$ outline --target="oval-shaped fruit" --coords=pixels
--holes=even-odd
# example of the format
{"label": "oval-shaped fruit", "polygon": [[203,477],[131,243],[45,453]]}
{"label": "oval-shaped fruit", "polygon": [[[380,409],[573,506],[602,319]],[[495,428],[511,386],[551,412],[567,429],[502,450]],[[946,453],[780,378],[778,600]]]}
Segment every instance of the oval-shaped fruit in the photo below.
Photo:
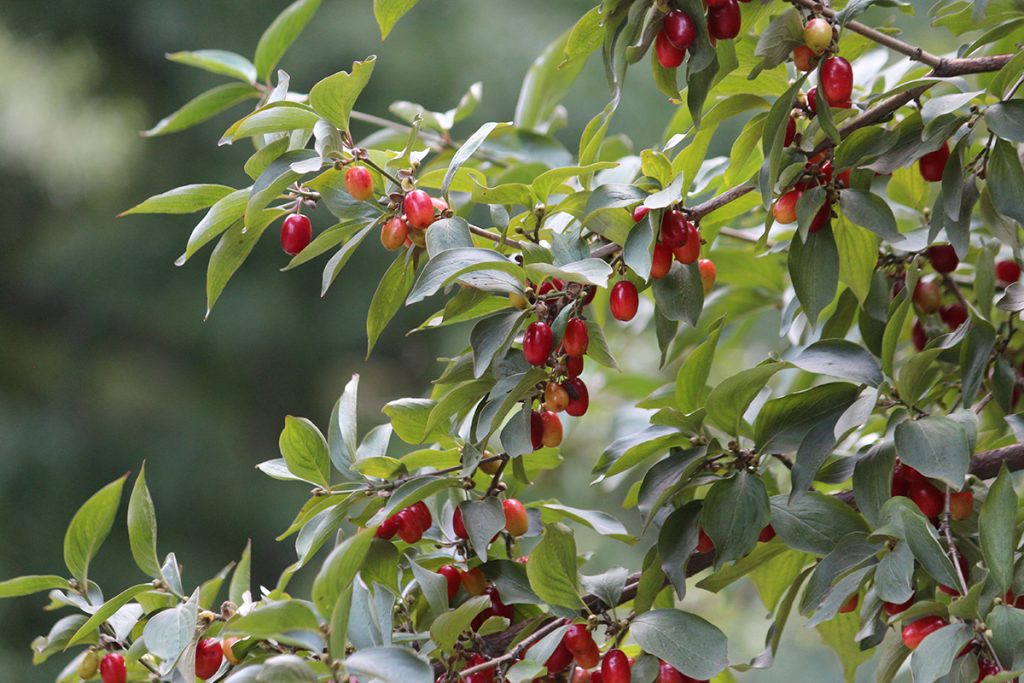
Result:
{"label": "oval-shaped fruit", "polygon": [[718,39],[733,39],[739,34],[741,27],[741,15],[739,6],[736,0],[724,0],[718,7],[709,7],[707,17],[708,33]]}
{"label": "oval-shaped fruit", "polygon": [[927,333],[921,321],[917,320],[912,327],[912,342],[917,351],[921,351],[925,348],[929,340]]}
{"label": "oval-shaped fruit", "polygon": [[506,522],[505,529],[514,536],[518,537],[527,533],[529,527],[529,523],[527,511],[521,501],[510,497],[502,502]]}
{"label": "oval-shaped fruit", "polygon": [[883,602],[883,608],[889,616],[894,616],[905,611],[914,604],[914,598],[913,596],[903,603],[899,603]]}
{"label": "oval-shaped fruit", "polygon": [[792,190],[783,194],[776,202],[772,209],[773,215],[777,223],[784,224],[791,224],[797,221],[797,217],[796,206],[802,194],[801,190]]}
{"label": "oval-shaped fruit", "polygon": [[838,613],[848,613],[853,612],[857,608],[859,601],[859,594],[854,594],[839,608]]}
{"label": "oval-shaped fruit", "polygon": [[223,640],[222,645],[223,653],[224,657],[232,666],[236,666],[241,663],[242,658],[234,649],[237,643],[239,643],[242,639],[238,637],[228,637]]}
{"label": "oval-shaped fruit", "polygon": [[927,256],[933,267],[939,273],[947,274],[955,271],[959,264],[959,259],[953,247],[949,244],[930,246],[927,251]]}
{"label": "oval-shaped fruit", "polygon": [[609,300],[611,313],[617,320],[624,321],[629,321],[635,316],[639,305],[639,296],[635,285],[631,282],[627,280],[620,280],[612,287]]}
{"label": "oval-shaped fruit", "polygon": [[655,56],[658,62],[663,68],[670,69],[679,67],[684,61],[686,53],[685,49],[679,48],[670,41],[665,31],[661,30],[657,35],[655,39]]}
{"label": "oval-shaped fruit", "polygon": [[906,647],[911,650],[915,650],[922,641],[930,634],[948,625],[948,621],[940,617],[934,616],[928,616],[917,620],[909,624],[902,629],[902,639]]}
{"label": "oval-shaped fruit", "polygon": [[919,312],[923,314],[930,314],[938,312],[941,307],[941,290],[937,283],[929,281],[919,281],[915,288],[913,299],[915,305]]}
{"label": "oval-shaped fruit", "polygon": [[554,342],[552,330],[546,322],[537,321],[530,324],[525,331],[523,341],[523,354],[528,363],[535,366],[541,366],[545,364],[550,356]]}
{"label": "oval-shaped fruit", "polygon": [[543,446],[544,426],[543,421],[538,411],[532,410],[530,416],[530,426],[531,444],[534,451],[538,450]]}
{"label": "oval-shaped fruit", "polygon": [[369,170],[362,166],[350,166],[347,170],[345,176],[345,183],[346,191],[354,198],[360,201],[365,201],[369,199],[373,196],[373,179]]}
{"label": "oval-shaped fruit", "polygon": [[660,241],[672,248],[676,248],[686,244],[689,234],[690,223],[686,219],[683,213],[677,210],[668,210],[663,213],[661,224]]}
{"label": "oval-shaped fruit", "polygon": [[939,313],[941,318],[946,324],[951,331],[955,330],[961,325],[967,321],[968,315],[966,308],[962,304],[956,303],[941,309]]}
{"label": "oval-shaped fruit", "polygon": [[833,106],[838,106],[851,100],[853,84],[853,70],[851,64],[845,58],[834,56],[826,59],[821,67],[820,86],[825,95],[826,101]]}
{"label": "oval-shaped fruit", "polygon": [[699,530],[697,548],[696,546],[697,552],[704,553],[712,552],[714,549],[714,544],[710,537],[705,532],[701,527]]}
{"label": "oval-shaped fruit", "polygon": [[776,532],[771,524],[763,527],[759,534],[758,539],[759,542],[768,542],[775,538]]}
{"label": "oval-shaped fruit", "polygon": [[100,655],[98,651],[90,649],[85,654],[79,664],[78,670],[78,674],[84,681],[94,677],[98,671],[100,660]]}
{"label": "oval-shaped fruit", "polygon": [[456,508],[453,515],[453,530],[457,538],[462,539],[468,539],[468,533],[464,524],[461,508],[457,507]]}
{"label": "oval-shaped fruit", "polygon": [[462,586],[469,595],[476,596],[482,595],[487,585],[487,579],[481,568],[477,567],[460,573],[460,579]]}
{"label": "oval-shaped fruit", "polygon": [[813,87],[808,90],[806,95],[806,99],[808,107],[813,115],[817,114],[816,113],[817,107],[817,87]]}
{"label": "oval-shaped fruit", "polygon": [[431,528],[433,522],[431,513],[425,502],[420,501],[409,507],[415,513],[423,532]]}
{"label": "oval-shaped fruit", "polygon": [[311,241],[312,232],[309,218],[301,214],[291,214],[284,219],[281,231],[281,245],[284,252],[289,255],[294,256],[301,252]]}
{"label": "oval-shaped fruit", "polygon": [[572,654],[587,650],[596,645],[592,635],[585,625],[581,624],[571,624],[563,636],[562,642]]}
{"label": "oval-shaped fruit", "polygon": [[652,257],[652,263],[650,273],[650,279],[655,280],[665,277],[670,271],[673,260],[673,249],[664,243],[659,242],[655,244]]}
{"label": "oval-shaped fruit", "polygon": [[442,198],[435,197],[431,197],[431,203],[434,209],[439,213],[443,213],[449,210],[449,206],[447,202]]}
{"label": "oval-shaped fruit", "polygon": [[809,72],[813,70],[818,56],[809,48],[805,46],[797,46],[793,51],[793,62],[796,69],[802,72]]}
{"label": "oval-shaped fruit", "polygon": [[950,149],[947,141],[940,148],[923,156],[919,160],[919,172],[924,179],[929,182],[940,182],[950,155]]}
{"label": "oval-shaped fruit", "polygon": [[[489,668],[473,673],[464,676],[466,683],[494,683],[494,668]],[[485,657],[479,654],[473,654],[467,662],[467,669],[475,667],[484,664],[488,661]]]}
{"label": "oval-shaped fruit", "polygon": [[99,669],[102,683],[126,683],[127,677],[127,671],[124,657],[118,653],[109,653],[104,656],[99,665]]}
{"label": "oval-shaped fruit", "polygon": [[395,536],[398,531],[399,525],[397,515],[392,515],[384,520],[378,527],[375,533],[375,537],[387,540],[389,540]]}
{"label": "oval-shaped fruit", "polygon": [[692,44],[696,37],[696,25],[689,15],[680,10],[673,10],[665,16],[662,27],[662,31],[665,35],[668,41],[681,50],[685,50]]}
{"label": "oval-shaped fruit", "polygon": [[[404,245],[408,236],[408,227],[405,221],[399,217],[395,216],[386,221],[381,229],[380,238],[382,244],[387,250],[392,251],[399,249]],[[525,309],[525,298],[523,307]]]}
{"label": "oval-shaped fruit", "polygon": [[564,640],[559,642],[555,649],[545,663],[548,673],[553,674],[558,673],[564,670],[572,663],[573,658],[572,654],[566,646]]}
{"label": "oval-shaped fruit", "polygon": [[973,492],[969,490],[965,491],[950,494],[950,512],[953,520],[962,520],[970,518],[973,513],[974,499]]}
{"label": "oval-shaped fruit", "polygon": [[795,138],[797,129],[795,117],[790,116],[787,122],[787,126],[784,139],[784,146],[787,147],[791,145]]}
{"label": "oval-shaped fruit", "polygon": [[423,529],[420,524],[417,513],[410,508],[405,508],[397,514],[398,522],[398,535],[405,543],[412,544],[421,540],[423,533]]}
{"label": "oval-shaped fruit", "polygon": [[642,204],[639,204],[632,212],[632,218],[634,222],[640,222],[649,213],[650,209]]}
{"label": "oval-shaped fruit", "polygon": [[548,410],[544,410],[539,413],[543,425],[542,440],[542,445],[546,447],[553,448],[558,447],[561,443],[563,439],[563,429],[561,421],[556,413]]}
{"label": "oval-shaped fruit", "polygon": [[908,484],[907,496],[916,503],[924,516],[933,519],[937,518],[943,510],[944,506],[944,494],[927,480],[922,482],[915,482]]}
{"label": "oval-shaped fruit", "polygon": [[208,638],[199,641],[196,648],[195,673],[198,678],[205,680],[214,676],[220,668],[223,658],[223,651],[221,643],[217,640],[212,638]]}
{"label": "oval-shaped fruit", "polygon": [[425,192],[421,190],[413,190],[405,195],[403,202],[403,207],[409,226],[422,230],[430,226],[434,221],[434,206],[429,195]]}
{"label": "oval-shaped fruit", "polygon": [[659,673],[655,683],[685,683],[685,679],[681,673],[671,665],[662,660],[659,660]]}
{"label": "oval-shaped fruit", "polygon": [[538,295],[543,296],[554,291],[563,291],[565,284],[561,279],[553,278],[544,282],[543,282],[538,290]]}
{"label": "oval-shaped fruit", "polygon": [[514,612],[514,608],[502,602],[498,589],[494,586],[488,586],[483,592],[491,598],[491,611],[497,616],[506,618],[512,620]]}
{"label": "oval-shaped fruit", "polygon": [[567,323],[563,338],[563,348],[566,354],[570,356],[581,356],[586,353],[589,343],[589,334],[586,322],[578,318],[572,318]]}
{"label": "oval-shaped fruit", "polygon": [[545,408],[549,411],[557,413],[563,411],[568,404],[569,400],[568,392],[558,383],[550,380],[545,386],[544,392]]}
{"label": "oval-shaped fruit", "polygon": [[716,268],[713,262],[709,259],[700,259],[698,262],[698,267],[705,297],[712,291],[716,277]]}
{"label": "oval-shaped fruit", "polygon": [[449,602],[454,599],[457,593],[461,582],[460,577],[461,573],[459,569],[451,564],[443,565],[436,570],[436,573],[443,575],[447,582],[447,593]]}
{"label": "oval-shaped fruit", "polygon": [[995,273],[998,280],[1004,284],[1008,285],[1018,281],[1021,275],[1022,270],[1020,266],[1016,261],[1010,260],[1000,260],[995,265]]}
{"label": "oval-shaped fruit", "polygon": [[629,660],[625,653],[618,649],[611,649],[604,656],[601,667],[602,676],[604,683],[630,683],[631,673]]}
{"label": "oval-shaped fruit", "polygon": [[565,362],[565,366],[566,376],[571,379],[581,376],[584,366],[584,361],[582,356],[578,357],[568,357]]}
{"label": "oval-shaped fruit", "polygon": [[693,264],[699,259],[701,246],[701,239],[700,234],[696,227],[691,224],[688,228],[688,233],[686,242],[683,246],[673,249],[673,253],[676,260],[685,265]]}
{"label": "oval-shaped fruit", "polygon": [[824,18],[816,17],[805,23],[803,34],[805,45],[816,54],[820,54],[832,43],[833,33],[831,25]]}
{"label": "oval-shaped fruit", "polygon": [[569,395],[570,400],[566,408],[566,413],[571,416],[576,417],[582,416],[586,413],[589,406],[589,395],[587,387],[580,378],[576,377],[565,380],[563,386]]}

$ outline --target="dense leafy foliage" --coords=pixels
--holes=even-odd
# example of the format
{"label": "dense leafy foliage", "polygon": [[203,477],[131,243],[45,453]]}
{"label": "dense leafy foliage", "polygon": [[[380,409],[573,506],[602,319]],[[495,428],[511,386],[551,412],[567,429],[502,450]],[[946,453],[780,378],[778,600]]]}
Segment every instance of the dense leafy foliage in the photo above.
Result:
{"label": "dense leafy foliage", "polygon": [[[358,376],[346,386],[325,427],[288,416],[279,441],[281,457],[259,466],[270,477],[312,486],[312,495],[280,538],[294,537],[297,557],[274,586],[252,591],[249,549],[236,564],[196,587],[186,587],[175,554],[159,555],[154,507],[143,471],[132,485],[127,514],[132,557],[147,581],[109,595],[91,579],[89,566],[115,522],[126,479],[117,479],[89,499],[72,518],[63,546],[69,576],[26,576],[0,583],[0,598],[50,591],[51,607],[71,610],[33,644],[36,661],[76,648],[59,680],[335,681],[534,680],[683,683],[771,665],[794,607],[842,659],[847,679],[878,649],[877,681],[891,681],[907,660],[915,681],[1012,681],[1024,667],[1024,564],[1012,470],[1024,468],[1024,421],[1014,412],[1022,380],[1015,318],[1024,307],[1019,263],[1024,112],[1015,96],[1024,80],[1024,56],[1013,55],[1024,13],[1014,2],[937,2],[931,22],[955,36],[980,28],[981,36],[939,57],[856,20],[869,6],[903,7],[894,1],[780,2],[604,0],[547,49],[526,74],[513,122],[487,122],[459,143],[453,132],[481,101],[476,85],[448,112],[396,101],[392,121],[354,110],[358,95],[372,84],[373,56],[296,93],[276,65],[317,11],[319,0],[297,0],[266,29],[252,59],[215,49],[173,54],[170,59],[230,78],[146,131],[157,136],[189,127],[246,100],[258,106],[223,133],[222,144],[250,140],[256,149],[243,165],[251,186],[187,185],[150,198],[125,213],[206,213],[193,230],[180,263],[214,241],[206,278],[209,309],[267,229],[281,221],[281,244],[295,268],[324,256],[323,294],[371,233],[397,255],[376,285],[366,325],[369,353],[401,306],[430,299],[439,305],[420,330],[468,324],[469,344],[448,358],[428,397],[401,398],[384,407],[390,422],[361,433],[356,422]],[[608,338],[654,328],[663,367],[676,375],[637,404],[650,412],[650,426],[610,443],[594,469],[595,478],[632,477],[623,505],[639,511],[643,528],[561,501],[519,501],[538,472],[558,467],[565,420],[586,421],[596,381],[619,370]],[[699,586],[714,592],[749,577],[774,621],[763,652],[747,663],[729,659],[726,634],[683,606],[689,578],[702,572]],[[631,66],[648,56],[657,86],[678,105],[658,147],[634,152],[628,138],[606,135]],[[560,102],[587,59],[601,50],[612,96],[571,152],[553,136],[566,115]],[[587,574],[572,532],[580,524],[647,552],[601,574]],[[384,36],[416,0],[374,0],[373,9]],[[712,135],[726,123],[739,126],[729,158],[705,158]],[[323,230],[301,212],[324,204],[339,222]],[[314,576],[308,599],[289,593],[290,580],[303,569]],[[349,129],[357,118],[380,129],[357,143]],[[753,366],[739,349],[771,347]]]}

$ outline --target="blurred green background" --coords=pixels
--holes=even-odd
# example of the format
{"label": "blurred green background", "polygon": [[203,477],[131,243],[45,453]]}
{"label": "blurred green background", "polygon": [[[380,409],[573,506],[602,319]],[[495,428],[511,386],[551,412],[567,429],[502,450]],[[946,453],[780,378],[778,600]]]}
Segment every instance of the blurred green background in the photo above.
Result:
{"label": "blurred green background", "polygon": [[[137,134],[220,78],[164,61],[164,52],[217,47],[247,54],[285,1],[107,0],[103,2],[6,0],[0,10],[0,61],[7,81],[0,102],[0,534],[0,576],[62,572],[61,537],[76,507],[101,485],[145,462],[159,517],[161,552],[176,551],[191,584],[200,582],[237,557],[249,536],[254,542],[254,580],[268,586],[294,557],[291,544],[274,542],[307,494],[301,485],[275,482],[256,472],[254,464],[277,455],[277,436],[286,414],[303,415],[324,426],[329,408],[353,372],[362,373],[362,427],[382,422],[380,407],[394,397],[423,394],[439,353],[458,347],[466,330],[403,337],[399,332],[421,322],[430,308],[405,309],[367,362],[363,321],[376,278],[389,258],[371,239],[324,300],[318,297],[320,273],[317,265],[281,274],[286,258],[269,235],[230,284],[210,319],[203,321],[206,252],[179,270],[173,264],[198,216],[114,218],[115,214],[152,194],[190,182],[244,183],[241,165],[249,150],[215,146],[220,134],[235,118],[230,112],[183,134],[148,140]],[[367,0],[329,0],[282,64],[298,90],[372,53],[381,57],[358,108],[381,115],[392,100],[407,99],[445,110],[475,81],[484,81],[484,104],[458,132],[465,136],[484,120],[510,120],[522,75],[542,48],[592,5],[594,0],[523,0],[501,3],[472,0],[422,0],[382,46]],[[32,668],[28,643],[54,621],[40,597],[0,602],[0,680],[52,681],[60,659]],[[523,498],[560,497],[574,505],[615,510],[627,487],[622,481],[588,489],[589,469],[608,435],[592,428],[587,435],[570,434],[564,451],[568,464]],[[696,589],[686,599],[730,634],[734,662],[759,652],[768,623],[752,589],[744,584],[718,600]],[[614,126],[642,146],[656,142],[673,108],[653,87],[645,63],[633,70]],[[773,670],[745,675],[742,680],[771,681],[839,680],[838,664],[813,632],[792,624],[787,647]],[[569,147],[609,95],[596,57],[567,98],[571,125],[559,135]],[[110,595],[141,578],[131,562],[122,517],[96,562],[95,575]],[[625,338],[614,341],[636,390],[655,385],[656,343],[630,345]],[[642,555],[583,531],[580,544],[596,553],[596,566],[627,560],[636,567]],[[593,424],[623,424],[643,418],[611,404]],[[728,152],[729,131],[722,131],[713,152]],[[324,228],[330,218],[319,213],[313,222]]]}

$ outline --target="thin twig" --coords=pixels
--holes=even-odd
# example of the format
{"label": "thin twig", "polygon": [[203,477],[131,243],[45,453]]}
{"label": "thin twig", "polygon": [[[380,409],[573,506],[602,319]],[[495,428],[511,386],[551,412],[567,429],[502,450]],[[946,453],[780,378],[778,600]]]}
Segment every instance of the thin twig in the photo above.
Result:
{"label": "thin twig", "polygon": [[570,621],[563,618],[554,620],[542,626],[529,636],[523,639],[515,648],[503,655],[489,660],[476,666],[470,667],[459,672],[459,677],[464,679],[475,673],[495,668],[506,662],[515,660],[532,645]]}

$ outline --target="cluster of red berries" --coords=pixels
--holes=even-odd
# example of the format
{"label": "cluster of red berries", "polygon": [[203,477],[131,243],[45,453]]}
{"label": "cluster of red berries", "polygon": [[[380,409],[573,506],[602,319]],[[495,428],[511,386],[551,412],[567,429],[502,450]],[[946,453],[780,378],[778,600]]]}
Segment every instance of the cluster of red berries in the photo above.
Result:
{"label": "cluster of red berries", "polygon": [[[923,515],[934,521],[938,519],[945,507],[945,494],[916,469],[897,461],[893,472],[891,484],[891,495],[908,497],[917,505]],[[950,511],[952,519],[957,520],[967,519],[972,515],[974,499],[971,490],[952,493],[950,497]]]}
{"label": "cluster of red berries", "polygon": [[[701,527],[698,534],[698,541],[696,549],[698,553],[709,553],[714,551],[715,547],[713,541]],[[758,538],[758,542],[768,542],[775,538],[776,532],[771,524],[767,524],[759,533]]]}
{"label": "cluster of red berries", "polygon": [[430,197],[425,191],[416,189],[406,193],[402,200],[402,209],[404,213],[394,215],[383,224],[380,237],[382,243],[385,248],[391,251],[414,244],[421,246],[425,244],[423,232],[435,222],[438,216],[448,210],[449,206],[443,199]]}
{"label": "cluster of red berries", "polygon": [[[662,67],[670,69],[679,67],[685,59],[686,53],[697,37],[697,27],[692,17],[679,10],[673,10],[663,17],[661,28],[655,39],[655,56]],[[707,10],[706,20],[709,37],[713,44],[718,39],[728,40],[738,36],[741,28],[741,14],[737,0],[706,0]],[[750,2],[750,0],[738,0],[742,2]]]}
{"label": "cluster of red berries", "polygon": [[[195,676],[203,681],[213,677],[220,668],[224,657],[224,650],[221,643],[217,639],[208,638],[199,641],[196,646],[195,665]],[[98,669],[102,683],[127,683],[127,669],[124,656],[118,653],[107,653],[98,663]],[[92,678],[96,672],[96,659],[83,660],[83,665],[88,665],[92,670],[85,670],[80,666],[79,673],[83,679]]]}
{"label": "cluster of red berries", "polygon": [[[634,662],[620,649],[611,649],[602,656],[598,647],[587,627],[581,624],[573,624],[567,630],[561,641],[545,663],[549,676],[563,671],[575,662],[577,669],[573,672],[572,683],[628,683],[631,679],[631,668]],[[660,661],[657,683],[704,683],[683,674],[666,662]],[[601,668],[591,671],[599,664]]]}
{"label": "cluster of red berries", "polygon": [[431,512],[424,502],[420,501],[386,518],[377,529],[375,533],[376,537],[386,540],[393,538],[396,534],[405,542],[410,544],[418,542],[433,523]]}
{"label": "cluster of red berries", "polygon": [[[781,224],[791,224],[797,222],[797,205],[804,192],[814,187],[841,188],[849,188],[851,183],[851,170],[847,169],[838,174],[836,183],[833,184],[833,162],[822,152],[807,161],[802,177],[794,184],[792,188],[781,195],[774,205],[772,210],[775,221]],[[809,226],[809,232],[816,232],[830,225],[835,192],[831,192],[816,213]],[[787,144],[793,140],[787,132]],[[791,116],[790,122],[795,122]]]}
{"label": "cluster of red berries", "polygon": [[[522,502],[514,498],[507,498],[502,503],[506,523],[504,528],[508,533],[515,537],[523,536],[527,533],[529,526],[528,512]],[[453,530],[457,539],[468,540],[469,535],[464,522],[461,508],[456,507],[453,517]]]}
{"label": "cluster of red berries", "polygon": [[[926,637],[950,624],[947,619],[937,616],[927,616],[913,621],[902,628],[901,634],[904,645],[910,650],[915,650]],[[975,683],[979,683],[989,676],[997,675],[1003,671],[999,664],[984,656],[978,655],[978,665],[979,673]],[[974,649],[973,643],[968,643],[956,656],[963,657]]]}
{"label": "cluster of red berries", "polygon": [[[942,306],[942,290],[937,282],[921,280],[915,287],[913,298],[914,304],[919,316],[912,328],[912,340],[917,350],[922,350],[934,334],[929,334],[929,326],[935,333],[935,325],[929,325],[932,315],[937,314],[949,331],[955,330],[968,319],[967,309],[958,302]],[[959,259],[951,245],[946,244],[932,246],[927,250],[926,255],[934,270],[941,275],[947,275],[955,271],[959,264]],[[894,296],[904,285],[903,280],[897,280],[894,290]]]}
{"label": "cluster of red berries", "polygon": [[447,580],[447,593],[449,602],[454,600],[460,586],[471,596],[487,595],[490,599],[491,605],[476,616],[471,623],[471,627],[475,632],[492,616],[503,617],[512,622],[514,617],[514,608],[503,603],[497,587],[490,585],[482,570],[478,567],[464,571],[453,565],[447,563],[435,571]]}

